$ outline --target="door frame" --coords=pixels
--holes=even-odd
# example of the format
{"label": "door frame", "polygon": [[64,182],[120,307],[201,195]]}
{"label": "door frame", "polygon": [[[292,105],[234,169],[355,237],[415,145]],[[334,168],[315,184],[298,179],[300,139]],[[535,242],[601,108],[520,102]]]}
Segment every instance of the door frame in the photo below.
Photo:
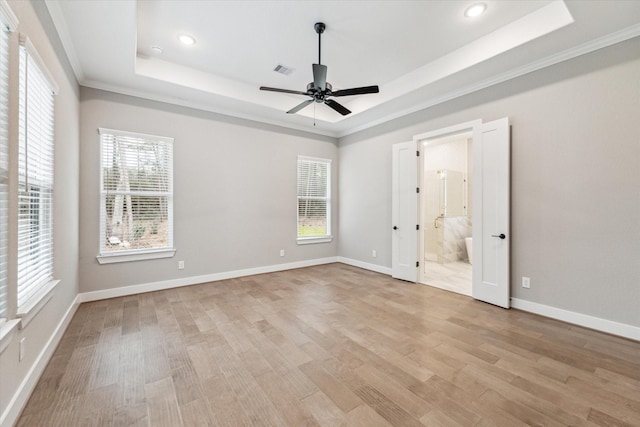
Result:
{"label": "door frame", "polygon": [[[457,134],[472,132],[472,147],[480,141],[482,125],[482,119],[478,119],[416,135],[412,138],[416,143],[417,150],[420,152],[420,159],[418,171],[419,185],[422,189],[424,180],[424,142],[430,140],[434,140]],[[422,205],[424,194],[421,194],[418,206],[418,217],[421,231],[418,237],[418,252],[420,259],[420,264],[424,263],[424,252],[425,248],[424,235],[425,227],[429,225],[423,218]],[[418,283],[424,284],[424,270],[421,266],[418,270]],[[472,193],[468,193],[468,197],[473,198],[473,193],[480,190],[475,184],[472,189]],[[472,279],[472,289],[474,287]]]}

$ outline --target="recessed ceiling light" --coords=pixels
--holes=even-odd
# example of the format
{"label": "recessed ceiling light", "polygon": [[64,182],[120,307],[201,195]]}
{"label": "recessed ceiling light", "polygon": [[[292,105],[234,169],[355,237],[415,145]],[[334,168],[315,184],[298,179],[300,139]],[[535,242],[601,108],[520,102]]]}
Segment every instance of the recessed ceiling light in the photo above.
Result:
{"label": "recessed ceiling light", "polygon": [[149,48],[153,51],[153,53],[157,54],[161,54],[163,53],[163,49],[159,46],[155,45],[153,45]]}
{"label": "recessed ceiling light", "polygon": [[196,39],[191,36],[182,34],[178,37],[181,42],[186,45],[192,45],[196,43]]}
{"label": "recessed ceiling light", "polygon": [[470,18],[476,17],[480,15],[486,11],[487,7],[488,6],[484,3],[477,3],[467,8],[464,13],[464,16]]}

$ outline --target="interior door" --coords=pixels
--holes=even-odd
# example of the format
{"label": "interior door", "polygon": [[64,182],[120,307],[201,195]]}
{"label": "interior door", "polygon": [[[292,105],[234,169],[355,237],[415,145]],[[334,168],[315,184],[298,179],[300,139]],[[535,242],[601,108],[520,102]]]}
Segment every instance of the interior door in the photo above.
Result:
{"label": "interior door", "polygon": [[508,117],[481,125],[479,138],[474,139],[473,153],[474,171],[473,220],[473,255],[474,253],[472,295],[476,299],[506,308],[510,307],[510,282],[509,278],[510,254],[510,133]]}
{"label": "interior door", "polygon": [[392,150],[392,222],[391,226],[392,238],[392,277],[413,282],[417,282],[418,268],[417,264],[418,258],[418,195],[417,191],[418,171],[417,142],[410,142],[394,144]]}

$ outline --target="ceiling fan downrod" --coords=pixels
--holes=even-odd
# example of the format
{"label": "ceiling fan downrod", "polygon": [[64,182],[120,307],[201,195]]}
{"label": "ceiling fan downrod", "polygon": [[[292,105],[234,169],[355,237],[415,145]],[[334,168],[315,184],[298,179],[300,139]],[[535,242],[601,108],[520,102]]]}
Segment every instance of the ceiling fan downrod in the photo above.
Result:
{"label": "ceiling fan downrod", "polygon": [[319,59],[318,60],[318,64],[321,64],[321,35],[324,31],[326,27],[325,23],[319,22],[314,25],[315,30],[319,37],[318,44],[318,55]]}

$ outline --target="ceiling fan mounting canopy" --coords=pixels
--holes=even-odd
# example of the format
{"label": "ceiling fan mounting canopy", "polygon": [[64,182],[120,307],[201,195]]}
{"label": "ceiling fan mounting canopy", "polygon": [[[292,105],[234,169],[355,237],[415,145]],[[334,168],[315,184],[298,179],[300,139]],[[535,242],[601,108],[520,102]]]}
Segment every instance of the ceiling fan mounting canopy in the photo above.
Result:
{"label": "ceiling fan mounting canopy", "polygon": [[335,97],[374,93],[380,92],[378,86],[370,86],[339,90],[334,92],[331,84],[326,81],[327,70],[327,66],[321,64],[321,36],[327,27],[323,22],[318,22],[313,26],[318,36],[318,64],[312,64],[313,77],[313,81],[308,84],[305,92],[261,86],[260,90],[309,96],[310,98],[286,112],[292,114],[296,113],[313,102],[325,104],[339,113],[346,116],[352,112],[345,107],[329,97]]}

